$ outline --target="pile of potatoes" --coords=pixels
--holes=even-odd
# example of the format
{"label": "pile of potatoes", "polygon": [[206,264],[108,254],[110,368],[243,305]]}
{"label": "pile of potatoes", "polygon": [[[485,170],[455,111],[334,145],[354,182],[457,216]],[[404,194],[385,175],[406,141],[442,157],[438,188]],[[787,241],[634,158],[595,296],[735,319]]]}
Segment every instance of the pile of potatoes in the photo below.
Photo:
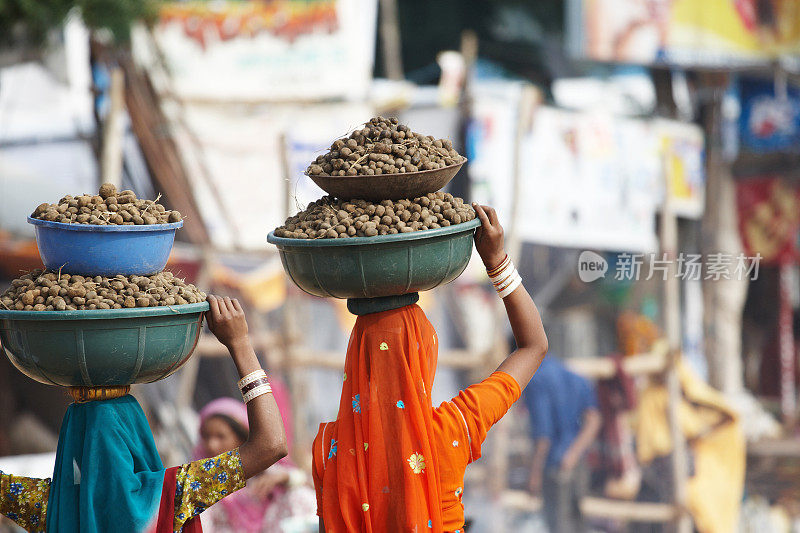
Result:
{"label": "pile of potatoes", "polygon": [[411,200],[406,199],[397,201],[385,200],[377,204],[362,200],[338,200],[330,196],[326,196],[308,205],[307,209],[287,219],[284,225],[274,230],[277,237],[305,239],[363,237],[402,233],[439,228],[470,221],[475,218],[476,214],[472,207],[460,198],[454,197],[448,193],[437,192]]}
{"label": "pile of potatoes", "polygon": [[206,300],[206,294],[167,271],[151,276],[125,276],[119,275],[112,277],[74,275],[38,269],[32,271],[13,281],[10,288],[0,296],[0,308],[9,310],[48,311],[111,309],[181,305],[201,302]]}
{"label": "pile of potatoes", "polygon": [[133,191],[125,190],[118,192],[113,184],[106,183],[101,186],[97,195],[86,194],[74,197],[70,195],[61,198],[57,204],[44,203],[38,206],[30,217],[53,222],[102,225],[149,225],[179,222],[183,219],[178,211],[165,209],[163,205],[151,200],[138,199]]}
{"label": "pile of potatoes", "polygon": [[374,175],[404,173],[438,169],[460,163],[465,159],[453,147],[451,141],[444,139],[437,139],[414,132],[406,126],[398,123],[396,118],[375,117],[348,136],[334,141],[328,153],[319,156],[307,169],[307,175],[341,176]]}

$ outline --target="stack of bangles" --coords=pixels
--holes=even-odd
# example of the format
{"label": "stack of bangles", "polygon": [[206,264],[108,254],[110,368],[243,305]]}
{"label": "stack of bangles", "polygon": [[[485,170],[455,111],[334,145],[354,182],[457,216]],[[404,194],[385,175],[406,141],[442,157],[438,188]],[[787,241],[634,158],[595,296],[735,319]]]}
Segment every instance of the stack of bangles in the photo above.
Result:
{"label": "stack of bangles", "polygon": [[494,287],[501,299],[508,296],[521,285],[522,279],[510,258],[506,255],[503,261],[496,267],[492,269],[487,269],[487,273]]}
{"label": "stack of bangles", "polygon": [[241,378],[238,382],[238,386],[241,392],[245,405],[257,397],[266,394],[272,393],[272,389],[267,377],[266,372],[262,369],[252,372]]}

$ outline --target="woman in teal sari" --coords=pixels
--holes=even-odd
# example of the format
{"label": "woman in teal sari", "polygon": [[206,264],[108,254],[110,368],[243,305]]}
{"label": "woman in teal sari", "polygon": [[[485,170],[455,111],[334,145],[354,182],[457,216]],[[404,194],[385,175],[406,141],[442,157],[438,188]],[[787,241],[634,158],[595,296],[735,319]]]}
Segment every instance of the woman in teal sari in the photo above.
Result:
{"label": "woman in teal sari", "polygon": [[250,431],[248,439],[237,449],[168,469],[162,465],[147,421],[137,401],[130,395],[108,400],[72,404],[67,411],[61,429],[53,480],[26,478],[0,473],[0,512],[27,530],[39,532],[137,533],[202,532],[198,515],[219,500],[245,486],[247,479],[261,472],[287,454],[286,440],[280,414],[267,380],[248,338],[245,316],[238,301],[209,296],[208,324],[217,339],[227,347],[241,377],[239,384],[246,402]]}

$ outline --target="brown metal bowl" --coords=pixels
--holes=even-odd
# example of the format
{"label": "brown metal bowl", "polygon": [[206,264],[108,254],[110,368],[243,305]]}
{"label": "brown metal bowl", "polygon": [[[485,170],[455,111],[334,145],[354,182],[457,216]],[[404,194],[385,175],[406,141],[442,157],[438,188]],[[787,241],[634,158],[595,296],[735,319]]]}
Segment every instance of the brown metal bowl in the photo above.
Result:
{"label": "brown metal bowl", "polygon": [[342,199],[361,199],[375,201],[406,199],[411,199],[438,191],[450,182],[468,159],[464,158],[460,163],[438,169],[407,173],[402,173],[375,175],[340,176],[318,175],[307,175],[321,188],[330,195]]}

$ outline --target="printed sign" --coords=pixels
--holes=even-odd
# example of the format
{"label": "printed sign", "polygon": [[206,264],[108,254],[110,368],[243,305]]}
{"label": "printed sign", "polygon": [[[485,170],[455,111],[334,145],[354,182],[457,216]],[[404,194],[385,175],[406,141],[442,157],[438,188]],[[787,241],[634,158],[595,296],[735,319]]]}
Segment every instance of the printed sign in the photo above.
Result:
{"label": "printed sign", "polygon": [[569,40],[577,55],[595,60],[625,62],[644,64],[668,64],[714,66],[723,66],[765,63],[781,55],[796,56],[800,48],[800,2],[793,0],[778,1],[766,0],[571,0],[569,4],[568,29]]}
{"label": "printed sign", "polygon": [[354,100],[365,97],[372,76],[377,4],[376,0],[302,0],[234,1],[221,0],[212,2],[170,2],[163,5],[154,35],[169,67],[175,92],[184,99],[223,101],[295,101],[337,98]]}

